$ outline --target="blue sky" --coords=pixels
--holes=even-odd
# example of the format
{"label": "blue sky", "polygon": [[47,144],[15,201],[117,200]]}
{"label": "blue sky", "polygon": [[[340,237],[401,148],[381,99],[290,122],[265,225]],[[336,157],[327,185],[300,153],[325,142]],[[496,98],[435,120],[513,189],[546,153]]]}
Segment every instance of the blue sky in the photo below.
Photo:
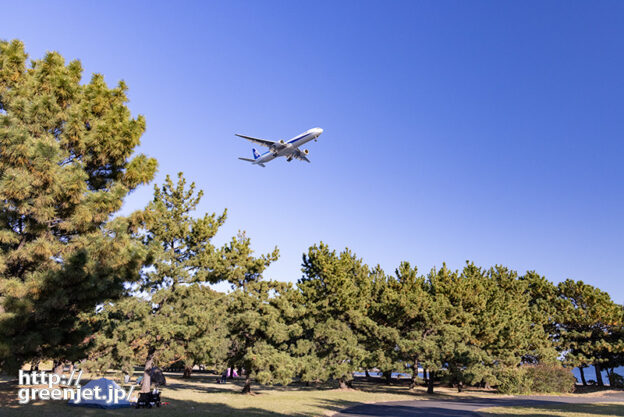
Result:
{"label": "blue sky", "polygon": [[[484,266],[503,264],[519,271],[535,270],[556,282],[567,278],[580,279],[610,292],[615,300],[624,304],[624,141],[624,75],[624,3],[620,2],[353,1],[103,2],[75,2],[6,2],[0,16],[0,39],[22,38],[32,58],[39,58],[47,50],[57,50],[69,59],[80,58],[87,74],[100,71],[111,85],[123,78],[129,86],[130,108],[148,119],[141,151],[159,159],[158,179],[181,170],[206,192],[201,211],[229,210],[229,220],[216,239],[222,243],[239,230],[246,230],[259,254],[279,246],[282,258],[267,271],[267,277],[295,282],[300,276],[301,254],[321,239],[338,250],[347,246],[372,265],[379,263],[389,273],[404,259],[418,265],[422,272],[445,263],[459,269],[467,259]],[[237,160],[238,156],[250,157],[252,145],[232,135],[240,133],[271,139],[287,139],[316,125],[326,130],[317,143],[309,143],[311,164],[275,160],[265,170]],[[145,187],[128,198],[124,211],[140,208],[151,198],[151,187]]]}

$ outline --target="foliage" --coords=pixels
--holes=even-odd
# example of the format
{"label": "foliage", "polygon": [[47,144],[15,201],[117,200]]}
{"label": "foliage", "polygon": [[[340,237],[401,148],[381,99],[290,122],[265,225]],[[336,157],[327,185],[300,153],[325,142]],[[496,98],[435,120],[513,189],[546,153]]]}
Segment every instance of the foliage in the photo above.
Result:
{"label": "foliage", "polygon": [[[598,371],[605,366],[618,367],[624,352],[624,340],[617,335],[623,321],[622,307],[614,303],[607,293],[581,281],[566,280],[558,285],[559,297],[558,311],[559,337],[561,344],[561,349],[565,356],[565,361],[569,364],[575,366],[583,366],[594,364]],[[598,385],[603,385],[601,373],[597,372]]]}
{"label": "foliage", "polygon": [[105,299],[121,296],[124,281],[135,280],[145,252],[129,236],[136,226],[131,219],[110,219],[121,207],[124,197],[138,186],[152,180],[157,161],[140,154],[132,157],[145,129],[144,117],[133,118],[127,106],[126,85],[122,82],[110,90],[101,74],[95,74],[88,83],[82,83],[82,66],[78,60],[67,63],[57,52],[48,52],[43,59],[29,61],[21,41],[0,42],[0,248],[0,367],[14,370],[26,361],[37,358],[77,359],[83,356],[84,340],[92,331],[87,323],[79,321],[81,314],[91,310]]}
{"label": "foliage", "polygon": [[307,312],[304,327],[304,338],[308,341],[305,345],[307,351],[303,350],[304,345],[300,344],[298,353],[306,360],[314,364],[313,368],[307,367],[308,372],[301,376],[303,380],[310,381],[332,379],[337,380],[341,387],[346,387],[353,378],[352,374],[368,361],[369,354],[365,342],[366,338],[377,331],[375,322],[367,316],[367,304],[371,298],[372,279],[371,272],[365,264],[347,249],[339,254],[329,249],[328,245],[322,243],[312,246],[304,257],[302,269],[304,275],[298,282],[298,289],[302,298],[302,303]]}
{"label": "foliage", "polygon": [[302,312],[295,302],[296,296],[290,284],[273,281],[252,281],[230,293],[228,309],[230,335],[232,340],[229,357],[230,364],[242,367],[246,372],[246,382],[242,392],[251,392],[251,379],[254,378],[260,384],[279,384],[286,385],[290,383],[297,369],[297,362],[289,353],[290,343],[301,335],[302,330],[299,321]]}
{"label": "foliage", "polygon": [[537,340],[545,341],[545,334],[541,326],[534,326],[529,309],[529,299],[524,282],[518,279],[516,273],[500,266],[484,270],[468,262],[461,273],[448,270],[445,266],[438,271],[432,271],[427,278],[428,291],[435,301],[436,311],[430,316],[437,321],[430,326],[435,329],[432,333],[437,333],[424,356],[423,364],[434,371],[445,368],[450,382],[457,385],[460,390],[463,384],[479,384],[490,385],[496,383],[497,378],[494,372],[497,366],[518,366],[526,355],[541,359],[543,352],[536,351]]}
{"label": "foliage", "polygon": [[[135,364],[144,360],[148,355],[149,349],[156,340],[160,343],[159,349],[154,352],[155,362],[165,365],[181,360],[188,368],[198,364],[210,364],[219,367],[223,366],[228,347],[228,335],[225,318],[226,300],[224,296],[208,287],[198,285],[181,286],[174,292],[169,289],[158,290],[150,301],[139,297],[127,297],[115,303],[107,303],[93,318],[99,325],[90,354],[89,359],[85,365],[86,369],[102,373],[111,368],[120,369],[127,374],[131,374]],[[168,298],[156,315],[153,305],[161,305],[164,298]]]}
{"label": "foliage", "polygon": [[412,372],[411,388],[415,386],[418,380],[416,371],[420,365],[429,370],[432,374],[441,370],[443,366],[442,349],[444,345],[443,340],[453,337],[453,329],[444,322],[450,306],[446,298],[431,292],[430,282],[424,277],[418,275],[417,268],[412,268],[409,263],[403,262],[395,272],[395,276],[386,276],[384,280],[376,280],[375,294],[371,316],[377,324],[391,330],[396,330],[396,334],[388,333],[395,338],[388,337],[380,340],[386,340],[386,351],[392,357],[394,362],[402,363],[404,369]]}
{"label": "foliage", "polygon": [[[167,175],[163,186],[155,186],[154,199],[142,214],[142,230],[138,233],[153,262],[143,268],[140,279],[133,289],[136,296],[115,305],[106,306],[103,312],[96,315],[102,327],[95,340],[99,346],[92,354],[99,366],[128,366],[129,361],[145,360],[144,390],[150,390],[148,370],[157,363],[166,365],[182,359],[190,368],[198,361],[209,361],[221,366],[227,353],[226,302],[223,296],[206,287],[205,285],[244,276],[256,276],[273,260],[277,258],[277,252],[253,259],[249,240],[242,234],[220,249],[210,242],[225,220],[225,215],[206,214],[198,218],[192,216],[203,195],[202,191],[196,192],[194,182],[188,186],[181,172],[176,183]],[[115,349],[111,345],[123,340],[126,345],[123,349]]]}
{"label": "foliage", "polygon": [[366,332],[363,342],[369,354],[364,363],[365,367],[369,369],[374,368],[378,369],[389,379],[394,371],[403,370],[403,359],[398,345],[402,339],[400,330],[404,330],[399,324],[404,312],[400,303],[400,297],[405,294],[412,294],[411,290],[401,288],[402,282],[397,281],[394,276],[386,276],[379,266],[371,270],[371,285],[370,300],[367,304],[368,308],[366,313],[375,325],[364,328]]}
{"label": "foliage", "polygon": [[527,366],[526,371],[527,377],[530,381],[530,391],[536,393],[566,393],[573,392],[575,387],[576,379],[569,368],[565,368],[559,365],[555,365],[539,364],[540,365]]}
{"label": "foliage", "polygon": [[496,377],[498,381],[498,391],[505,394],[555,393],[568,393],[573,391],[575,386],[576,380],[569,369],[559,365],[543,364],[537,365],[527,365],[519,367],[500,367],[496,369]]}
{"label": "foliage", "polygon": [[507,394],[527,394],[531,392],[531,380],[527,373],[526,367],[501,367],[496,369],[497,388],[500,393]]}

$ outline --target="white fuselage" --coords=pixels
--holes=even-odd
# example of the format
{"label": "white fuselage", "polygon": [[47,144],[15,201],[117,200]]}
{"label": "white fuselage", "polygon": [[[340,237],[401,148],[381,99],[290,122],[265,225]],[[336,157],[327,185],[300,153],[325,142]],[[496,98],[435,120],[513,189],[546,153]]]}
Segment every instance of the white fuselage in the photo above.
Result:
{"label": "white fuselage", "polygon": [[305,132],[294,137],[288,141],[280,141],[279,143],[283,145],[282,149],[273,148],[262,154],[254,161],[254,164],[264,164],[271,161],[276,158],[282,156],[289,157],[301,146],[310,141],[318,138],[324,130],[320,128],[312,128]]}

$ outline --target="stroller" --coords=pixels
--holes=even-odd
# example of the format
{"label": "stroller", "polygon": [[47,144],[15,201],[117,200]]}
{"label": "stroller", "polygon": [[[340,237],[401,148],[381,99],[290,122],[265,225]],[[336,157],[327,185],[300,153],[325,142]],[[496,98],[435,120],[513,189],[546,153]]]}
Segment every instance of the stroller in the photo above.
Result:
{"label": "stroller", "polygon": [[161,405],[161,400],[160,393],[156,388],[152,392],[146,393],[140,393],[135,408],[152,408],[153,406],[160,407]]}

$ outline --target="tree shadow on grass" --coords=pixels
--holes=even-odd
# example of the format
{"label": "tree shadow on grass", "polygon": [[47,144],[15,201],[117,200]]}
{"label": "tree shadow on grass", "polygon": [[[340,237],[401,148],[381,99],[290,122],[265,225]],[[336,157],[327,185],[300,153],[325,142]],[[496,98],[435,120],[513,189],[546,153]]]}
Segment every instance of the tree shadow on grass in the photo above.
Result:
{"label": "tree shadow on grass", "polygon": [[[283,413],[255,407],[237,407],[223,403],[210,403],[187,400],[179,400],[173,399],[166,405],[149,409],[124,408],[120,409],[104,409],[70,406],[61,401],[39,402],[33,404],[4,406],[0,410],[1,417],[66,417],[89,416],[97,417],[102,416],[116,416],[121,417],[142,415],[149,416],[174,417],[185,417],[191,415],[205,416],[250,417],[312,417],[319,414],[315,413]],[[337,404],[332,408],[328,408],[329,412],[349,406],[347,402],[345,405]]]}
{"label": "tree shadow on grass", "polygon": [[[137,409],[131,408],[110,410],[72,407],[58,401],[25,405],[17,407],[2,407],[0,414],[4,417],[36,417],[117,416],[122,417],[139,415],[144,416],[179,417],[191,415],[205,416],[250,417],[312,417],[319,414],[314,412],[292,413],[271,411],[255,407],[247,407],[237,408],[234,404],[197,402],[189,400],[174,400],[168,405],[159,408],[145,409]],[[525,417],[529,415],[536,417],[553,417],[552,410],[572,411],[592,415],[623,415],[624,404],[551,404],[547,406],[533,407],[530,414],[508,410],[504,413],[490,413],[483,409],[478,412],[471,410],[460,410],[436,405],[417,407],[399,403],[360,405],[353,406],[352,402],[340,400],[328,400],[322,399],[316,405],[327,413],[344,411],[339,415],[346,416],[391,416],[402,417],[420,415],[433,417],[470,416],[503,417]],[[504,404],[495,404],[499,406]]]}
{"label": "tree shadow on grass", "polygon": [[[263,396],[274,390],[273,387],[262,387],[257,390],[258,405],[254,405],[254,398],[240,394],[243,382],[229,383],[223,386],[195,382],[177,379],[163,388],[163,400],[167,405],[145,409],[126,408],[118,409],[105,409],[74,406],[69,406],[66,401],[37,401],[27,404],[19,404],[17,392],[20,387],[13,381],[0,382],[0,417],[44,417],[111,416],[160,415],[164,417],[179,417],[191,415],[202,415],[236,417],[242,416],[259,417],[310,417],[322,414],[334,413],[357,403],[349,401],[327,401],[312,396],[301,400],[307,402],[307,408],[315,411],[303,412],[290,412],[286,409],[282,410],[275,406],[274,402],[268,406],[267,399],[271,401],[270,395]],[[232,394],[214,401],[198,401],[187,399],[169,398],[168,391],[175,392],[183,392],[187,395],[214,393]],[[266,408],[279,409],[276,411],[266,410]],[[288,386],[278,388],[288,390]],[[300,389],[289,389],[296,392]]]}
{"label": "tree shadow on grass", "polygon": [[392,405],[376,404],[369,407],[358,406],[342,411],[338,416],[361,416],[408,417],[418,416],[437,417],[477,416],[481,416],[478,412],[457,410],[438,407],[422,407],[416,408],[403,405]]}
{"label": "tree shadow on grass", "polygon": [[[458,399],[453,399],[410,402],[405,401],[373,404],[360,404],[340,411],[339,416],[395,416],[399,417],[420,415],[432,417],[471,416],[504,417],[525,417],[529,415],[535,417],[552,417],[563,414],[553,414],[553,412],[566,413],[572,412],[593,415],[624,415],[624,404],[610,404],[598,403],[586,404],[576,403],[572,404],[555,400],[535,400],[508,398],[478,398]],[[510,407],[503,412],[491,412],[487,410],[495,407]],[[531,409],[528,414],[526,408]]]}

